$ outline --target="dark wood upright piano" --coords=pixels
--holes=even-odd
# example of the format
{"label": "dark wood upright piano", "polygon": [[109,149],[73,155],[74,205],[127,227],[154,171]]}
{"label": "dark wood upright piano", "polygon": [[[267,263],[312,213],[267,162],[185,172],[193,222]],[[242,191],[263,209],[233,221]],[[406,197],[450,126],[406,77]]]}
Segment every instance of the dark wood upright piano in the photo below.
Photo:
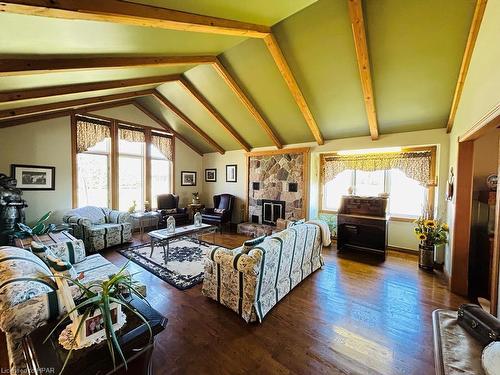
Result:
{"label": "dark wood upright piano", "polygon": [[381,197],[343,196],[337,218],[337,249],[341,251],[352,249],[380,254],[385,261],[388,239],[387,197]]}

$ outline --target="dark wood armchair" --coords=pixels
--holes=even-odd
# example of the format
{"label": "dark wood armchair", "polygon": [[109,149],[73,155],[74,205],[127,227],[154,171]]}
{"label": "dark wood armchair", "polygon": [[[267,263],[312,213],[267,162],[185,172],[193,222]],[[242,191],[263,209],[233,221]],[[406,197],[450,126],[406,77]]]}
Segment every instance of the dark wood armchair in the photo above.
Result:
{"label": "dark wood armchair", "polygon": [[160,224],[166,225],[166,221],[169,216],[173,216],[176,222],[176,225],[183,225],[189,223],[189,216],[187,208],[178,208],[179,200],[179,196],[174,194],[162,194],[157,196],[157,210],[161,215]]}
{"label": "dark wood armchair", "polygon": [[214,208],[205,208],[202,212],[202,219],[203,223],[220,226],[219,227],[222,234],[222,226],[230,223],[235,200],[234,196],[230,194],[222,194],[213,196]]}

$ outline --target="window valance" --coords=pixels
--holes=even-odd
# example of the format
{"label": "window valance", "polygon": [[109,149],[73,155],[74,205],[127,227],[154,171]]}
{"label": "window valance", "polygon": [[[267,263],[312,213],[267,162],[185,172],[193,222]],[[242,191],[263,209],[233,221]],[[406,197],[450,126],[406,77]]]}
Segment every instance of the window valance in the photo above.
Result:
{"label": "window valance", "polygon": [[78,116],[76,119],[77,153],[81,153],[96,145],[98,143],[102,141],[106,138],[110,138],[110,127],[106,122],[95,119],[84,117]]}
{"label": "window valance", "polygon": [[164,155],[167,160],[172,161],[173,161],[173,149],[172,138],[170,137],[156,135],[152,134],[151,139],[151,143]]}
{"label": "window valance", "polygon": [[356,170],[369,171],[399,169],[408,177],[417,181],[422,185],[428,185],[431,181],[431,166],[432,154],[430,150],[424,151],[416,151],[389,153],[379,153],[348,155],[334,155],[325,157],[322,171],[325,184],[334,179],[337,175],[346,170]]}
{"label": "window valance", "polygon": [[145,136],[143,131],[127,127],[120,127],[119,130],[119,138],[120,140],[124,140],[130,142],[145,142]]}

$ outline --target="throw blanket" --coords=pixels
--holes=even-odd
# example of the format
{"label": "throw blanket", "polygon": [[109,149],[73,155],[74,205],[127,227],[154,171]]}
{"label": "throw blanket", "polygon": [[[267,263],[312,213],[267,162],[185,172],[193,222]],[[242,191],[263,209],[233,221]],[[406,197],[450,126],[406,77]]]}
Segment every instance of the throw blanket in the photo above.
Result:
{"label": "throw blanket", "polygon": [[322,240],[323,246],[330,246],[331,242],[331,234],[330,229],[327,223],[321,220],[311,220],[307,222],[307,223],[316,225],[320,227],[322,236]]}

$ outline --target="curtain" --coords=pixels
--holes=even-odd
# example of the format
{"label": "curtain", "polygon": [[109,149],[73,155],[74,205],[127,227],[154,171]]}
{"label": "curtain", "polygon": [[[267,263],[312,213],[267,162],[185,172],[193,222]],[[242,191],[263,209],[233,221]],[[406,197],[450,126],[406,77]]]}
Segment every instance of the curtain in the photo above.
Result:
{"label": "curtain", "polygon": [[424,186],[430,184],[431,160],[431,151],[416,151],[412,152],[386,153],[380,153],[353,155],[340,155],[326,156],[324,160],[322,174],[323,172],[324,184],[334,179],[337,175],[346,170],[353,170],[372,171],[381,170],[400,169],[408,177],[417,181]]}
{"label": "curtain", "polygon": [[119,138],[126,141],[133,142],[145,142],[145,137],[144,132],[138,130],[134,130],[126,128],[119,128]]}
{"label": "curtain", "polygon": [[173,161],[173,155],[172,138],[163,136],[153,135],[151,137],[151,142],[155,147],[159,149],[161,153],[165,156],[167,160],[172,161]]}
{"label": "curtain", "polygon": [[78,117],[76,122],[77,130],[77,153],[83,152],[94,146],[106,138],[110,138],[110,128],[105,122],[88,118]]}

